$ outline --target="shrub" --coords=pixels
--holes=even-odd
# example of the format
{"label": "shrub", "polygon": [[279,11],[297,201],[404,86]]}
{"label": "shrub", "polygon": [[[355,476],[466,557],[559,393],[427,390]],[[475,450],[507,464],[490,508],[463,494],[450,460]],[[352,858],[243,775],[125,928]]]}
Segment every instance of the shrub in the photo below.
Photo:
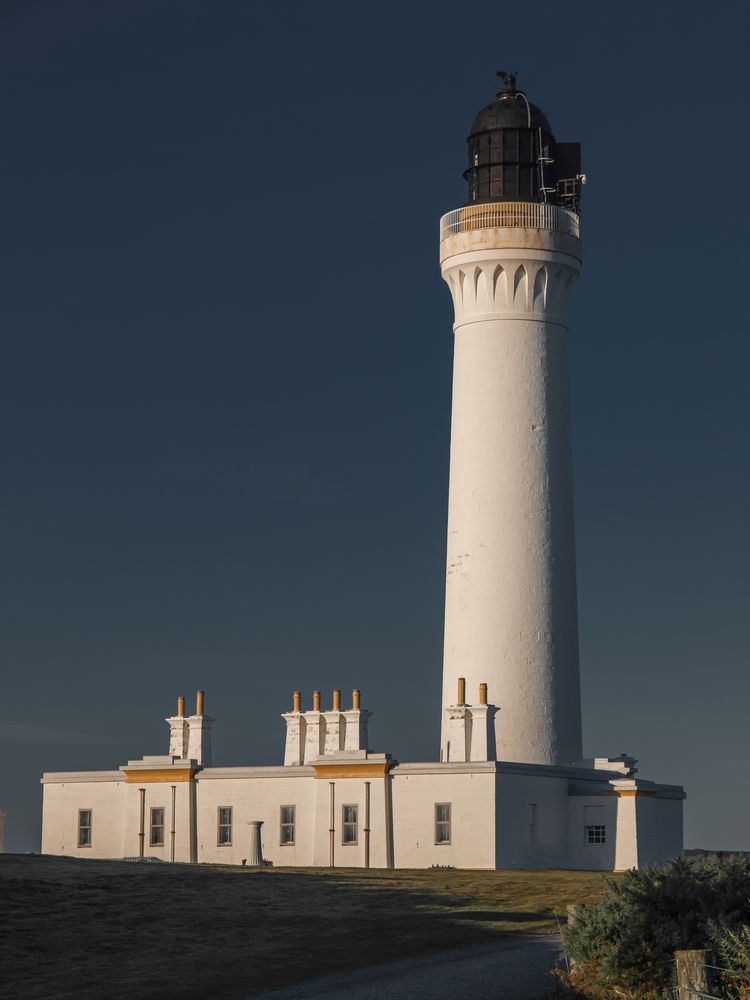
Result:
{"label": "shrub", "polygon": [[731,1000],[750,1000],[750,925],[743,924],[734,929],[724,922],[713,925],[711,943],[717,956],[717,964],[723,968],[719,976],[723,990]]}
{"label": "shrub", "polygon": [[660,1000],[670,994],[675,982],[673,954],[676,949],[708,948],[718,924],[731,931],[750,920],[750,859],[738,858],[723,864],[711,859],[674,860],[661,869],[633,869],[616,878],[606,877],[608,893],[598,902],[576,908],[575,919],[563,932],[564,949],[574,965],[570,973],[563,976],[568,984],[596,1000],[605,1000],[615,995],[632,1000]]}

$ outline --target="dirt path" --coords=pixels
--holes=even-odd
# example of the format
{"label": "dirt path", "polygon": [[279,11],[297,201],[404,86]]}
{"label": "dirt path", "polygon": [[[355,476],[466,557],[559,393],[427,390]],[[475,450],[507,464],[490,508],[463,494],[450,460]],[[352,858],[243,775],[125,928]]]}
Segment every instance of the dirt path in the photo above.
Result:
{"label": "dirt path", "polygon": [[246,1000],[375,1000],[512,1000],[529,1000],[553,988],[555,982],[546,973],[558,964],[559,938],[555,935],[540,937],[515,937],[490,945],[444,952],[389,963],[356,972],[348,972],[310,980],[302,984],[273,991],[249,994]]}

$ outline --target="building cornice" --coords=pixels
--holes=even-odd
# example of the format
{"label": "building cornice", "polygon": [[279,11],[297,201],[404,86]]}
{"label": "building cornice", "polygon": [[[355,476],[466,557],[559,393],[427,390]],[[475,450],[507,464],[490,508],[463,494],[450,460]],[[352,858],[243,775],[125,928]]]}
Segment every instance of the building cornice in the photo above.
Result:
{"label": "building cornice", "polygon": [[126,779],[127,783],[174,783],[189,782],[195,774],[195,769],[191,767],[141,768],[125,768]]}
{"label": "building cornice", "polygon": [[117,781],[126,782],[126,774],[118,769],[117,771],[91,771],[69,772],[47,772],[43,773],[40,783],[45,784],[57,784],[82,782],[113,782]]}
{"label": "building cornice", "polygon": [[306,765],[281,765],[277,766],[251,766],[217,767],[205,768],[196,775],[196,781],[228,779],[259,778],[287,778],[314,777],[314,768]]}

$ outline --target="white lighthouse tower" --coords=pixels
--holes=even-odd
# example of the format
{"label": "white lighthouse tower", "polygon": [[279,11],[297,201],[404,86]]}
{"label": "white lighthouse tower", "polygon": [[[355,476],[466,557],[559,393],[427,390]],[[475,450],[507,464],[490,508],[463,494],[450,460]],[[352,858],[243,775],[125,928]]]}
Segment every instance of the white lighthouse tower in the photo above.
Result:
{"label": "white lighthouse tower", "polygon": [[514,75],[500,73],[507,87],[476,118],[469,134],[468,204],[441,218],[440,267],[453,296],[455,345],[451,436],[441,760],[465,759],[450,743],[462,702],[494,705],[494,750],[499,760],[549,764],[570,764],[582,757],[574,528],[569,417],[567,300],[582,265],[579,234],[580,144],[556,142],[544,114],[516,88]]}

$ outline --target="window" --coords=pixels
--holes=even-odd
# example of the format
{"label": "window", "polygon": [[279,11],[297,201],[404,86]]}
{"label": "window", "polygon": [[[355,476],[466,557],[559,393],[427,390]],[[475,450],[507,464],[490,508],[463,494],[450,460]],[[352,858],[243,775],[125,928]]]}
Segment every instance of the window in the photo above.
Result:
{"label": "window", "polygon": [[149,842],[150,846],[163,846],[164,842],[164,821],[165,811],[163,807],[151,808],[150,815],[150,835]]}
{"label": "window", "polygon": [[78,815],[78,847],[88,847],[92,846],[92,810],[79,810]]}
{"label": "window", "polygon": [[280,817],[280,846],[294,845],[295,841],[295,806],[281,806]]}
{"label": "window", "polygon": [[606,844],[606,829],[605,825],[588,825],[585,827],[586,833],[586,843],[589,845],[602,845]]}
{"label": "window", "polygon": [[218,846],[229,846],[232,842],[232,807],[218,807],[218,821],[217,842]]}
{"label": "window", "polygon": [[532,849],[536,846],[537,836],[537,822],[538,804],[534,803],[529,803],[529,842]]}
{"label": "window", "polygon": [[357,821],[358,809],[357,805],[342,805],[342,845],[352,845],[357,844],[358,836]]}
{"label": "window", "polygon": [[584,806],[584,823],[585,845],[602,845],[606,844],[605,806],[587,806]]}
{"label": "window", "polygon": [[451,844],[451,804],[445,803],[440,803],[435,805],[435,844]]}

